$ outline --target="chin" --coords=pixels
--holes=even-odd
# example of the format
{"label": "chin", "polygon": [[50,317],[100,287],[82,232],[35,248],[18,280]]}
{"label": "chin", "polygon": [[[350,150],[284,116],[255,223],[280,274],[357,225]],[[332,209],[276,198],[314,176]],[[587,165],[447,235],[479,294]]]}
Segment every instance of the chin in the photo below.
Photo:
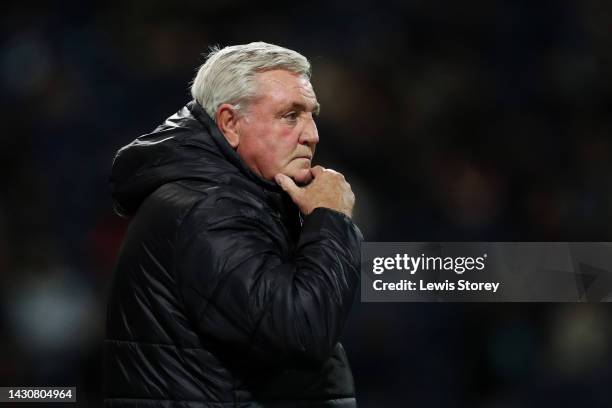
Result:
{"label": "chin", "polygon": [[295,182],[296,184],[301,185],[305,185],[309,183],[312,179],[312,175],[309,168],[307,169],[303,169],[296,171],[293,175],[289,175]]}

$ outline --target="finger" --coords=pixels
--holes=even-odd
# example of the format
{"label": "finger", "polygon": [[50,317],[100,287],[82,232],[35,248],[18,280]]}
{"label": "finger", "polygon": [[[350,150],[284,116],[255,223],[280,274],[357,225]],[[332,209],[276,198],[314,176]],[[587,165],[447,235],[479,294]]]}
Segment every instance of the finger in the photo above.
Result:
{"label": "finger", "polygon": [[321,173],[325,171],[325,168],[319,165],[317,165],[311,168],[311,174],[315,177],[319,176]]}
{"label": "finger", "polygon": [[275,176],[275,180],[280,187],[286,192],[294,199],[302,195],[302,189],[296,185],[294,181],[289,177],[280,173]]}
{"label": "finger", "polygon": [[335,170],[330,168],[326,168],[325,171],[331,174],[338,175],[342,176],[342,174]]}

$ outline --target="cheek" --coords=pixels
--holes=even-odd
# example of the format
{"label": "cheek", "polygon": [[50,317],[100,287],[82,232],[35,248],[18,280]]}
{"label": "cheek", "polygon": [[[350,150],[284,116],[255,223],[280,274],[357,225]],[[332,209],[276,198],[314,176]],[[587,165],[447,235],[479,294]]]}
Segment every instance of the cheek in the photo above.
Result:
{"label": "cheek", "polygon": [[245,134],[245,136],[242,140],[246,149],[254,156],[259,156],[259,157],[271,155],[277,148],[277,143],[275,143],[274,128],[265,124],[260,124],[250,128]]}
{"label": "cheek", "polygon": [[291,164],[291,159],[295,153],[298,144],[299,136],[299,132],[295,129],[279,124],[262,123],[260,122],[258,126],[250,128],[245,137],[241,142],[242,146],[239,146],[239,153],[248,157],[247,162],[253,163],[263,172],[265,176],[271,176],[285,167]]}
{"label": "cheek", "polygon": [[254,154],[253,159],[257,162],[259,167],[266,173],[274,174],[279,171],[286,165],[286,157],[288,156],[287,139],[279,132],[273,128],[267,128],[262,130],[257,136],[251,140],[251,150]]}
{"label": "cheek", "polygon": [[265,147],[268,151],[268,154],[275,157],[279,160],[287,159],[292,156],[296,148],[298,139],[293,132],[286,129],[276,129],[276,131],[268,134],[265,140]]}

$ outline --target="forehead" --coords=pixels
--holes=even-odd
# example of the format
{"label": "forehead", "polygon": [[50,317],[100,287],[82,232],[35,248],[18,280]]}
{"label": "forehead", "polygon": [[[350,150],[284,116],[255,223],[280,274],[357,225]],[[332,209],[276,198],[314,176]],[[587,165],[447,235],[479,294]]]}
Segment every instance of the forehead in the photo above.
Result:
{"label": "forehead", "polygon": [[317,104],[316,96],[309,80],[301,75],[284,70],[271,70],[256,74],[257,90],[257,94],[262,103],[277,105],[291,104],[296,103],[303,104],[310,108],[314,109]]}

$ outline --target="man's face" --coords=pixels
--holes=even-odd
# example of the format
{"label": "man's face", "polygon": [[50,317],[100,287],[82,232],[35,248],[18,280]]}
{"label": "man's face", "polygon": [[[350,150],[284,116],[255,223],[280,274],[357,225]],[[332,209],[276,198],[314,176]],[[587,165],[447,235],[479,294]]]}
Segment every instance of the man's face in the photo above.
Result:
{"label": "man's face", "polygon": [[250,168],[265,179],[272,180],[276,174],[281,173],[291,177],[298,184],[308,184],[312,178],[310,171],[311,164],[319,138],[313,115],[317,113],[319,107],[313,88],[308,80],[296,74],[283,70],[272,70],[257,74],[257,97],[249,104],[246,114],[238,120],[237,129],[240,136],[237,152]]}

